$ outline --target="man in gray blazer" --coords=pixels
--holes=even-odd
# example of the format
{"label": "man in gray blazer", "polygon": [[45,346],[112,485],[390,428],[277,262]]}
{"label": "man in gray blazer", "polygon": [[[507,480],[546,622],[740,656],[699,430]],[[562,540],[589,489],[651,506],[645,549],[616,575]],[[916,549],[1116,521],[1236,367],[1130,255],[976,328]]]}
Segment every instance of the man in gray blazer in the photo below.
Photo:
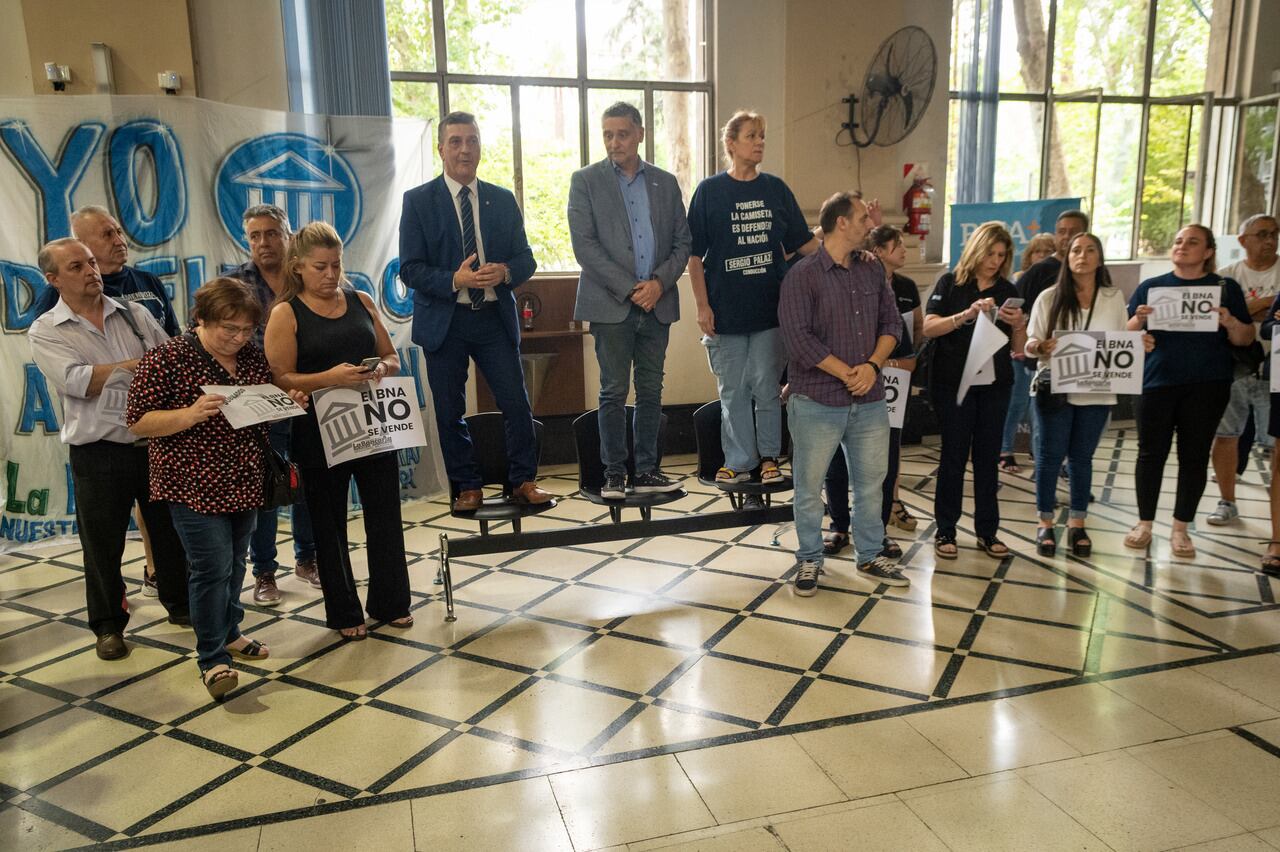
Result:
{"label": "man in gray blazer", "polygon": [[639,494],[679,489],[679,482],[667,478],[658,467],[657,437],[660,422],[663,368],[671,323],[679,318],[677,282],[689,258],[691,238],[680,188],[675,176],[642,160],[637,152],[645,134],[641,117],[636,107],[620,101],[604,111],[602,123],[607,158],[572,174],[567,216],[573,248],[581,268],[574,319],[589,322],[600,370],[599,419],[601,456],[605,469],[604,498],[625,498],[627,453],[625,406],[634,364],[636,399],[634,426],[635,474],[631,487]]}

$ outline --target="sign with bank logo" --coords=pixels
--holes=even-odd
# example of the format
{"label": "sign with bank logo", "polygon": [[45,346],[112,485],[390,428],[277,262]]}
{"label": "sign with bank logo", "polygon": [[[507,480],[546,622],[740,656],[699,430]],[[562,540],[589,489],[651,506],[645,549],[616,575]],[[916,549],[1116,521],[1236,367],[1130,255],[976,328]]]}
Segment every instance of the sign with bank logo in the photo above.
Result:
{"label": "sign with bank logo", "polygon": [[[162,96],[103,96],[0,98],[0,207],[6,216],[0,232],[0,434],[0,466],[6,498],[0,501],[0,552],[76,533],[76,509],[65,445],[61,444],[62,409],[57,396],[32,360],[26,333],[46,284],[36,264],[37,251],[46,241],[72,235],[71,214],[84,205],[101,205],[120,221],[129,242],[129,264],[160,277],[180,321],[186,319],[197,287],[248,258],[241,214],[251,205],[271,202],[286,210],[295,229],[311,221],[328,221],[344,239],[344,267],[351,285],[372,297],[400,355],[406,403],[434,430],[422,351],[409,340],[413,297],[399,279],[396,251],[403,192],[431,178],[433,127],[417,120],[294,114]],[[405,496],[432,496],[448,488],[435,439],[428,453],[419,444],[399,451],[401,492]],[[100,416],[117,422],[122,415],[128,380],[110,383],[101,400]],[[240,405],[223,409],[234,418]]]}
{"label": "sign with bank logo", "polygon": [[1071,331],[1054,335],[1058,342],[1050,359],[1051,391],[1057,393],[1126,394],[1141,394],[1145,354],[1142,332],[1116,331]]}
{"label": "sign with bank logo", "polygon": [[271,384],[249,386],[230,386],[208,385],[201,387],[205,393],[224,396],[226,400],[219,410],[234,430],[261,423],[268,423],[302,415],[305,411],[285,391]]}
{"label": "sign with bank logo", "polygon": [[414,397],[413,379],[405,377],[391,377],[354,387],[329,388],[315,392],[311,397],[316,414],[327,463],[330,468],[342,463],[388,451],[427,446],[420,409],[413,403]]}
{"label": "sign with bank logo", "polygon": [[911,373],[903,369],[886,367],[882,371],[881,376],[883,383],[890,427],[899,429],[903,428],[907,406],[909,402],[911,383]]}
{"label": "sign with bank logo", "polygon": [[1218,310],[1222,289],[1220,285],[1210,286],[1179,286],[1150,288],[1147,292],[1147,303],[1154,311],[1147,317],[1147,329],[1155,331],[1198,332],[1212,332],[1217,330],[1220,323]]}

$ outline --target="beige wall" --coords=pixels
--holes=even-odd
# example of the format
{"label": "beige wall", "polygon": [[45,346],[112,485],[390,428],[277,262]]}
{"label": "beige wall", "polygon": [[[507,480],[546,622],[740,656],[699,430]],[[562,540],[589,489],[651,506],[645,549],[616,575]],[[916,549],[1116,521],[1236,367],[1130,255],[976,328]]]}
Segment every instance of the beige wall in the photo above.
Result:
{"label": "beige wall", "polygon": [[[917,25],[930,34],[937,52],[937,81],[927,110],[917,128],[894,148],[872,146],[861,150],[861,189],[868,198],[880,198],[887,213],[898,216],[906,186],[902,180],[902,164],[927,162],[935,191],[935,209],[939,214],[944,188],[948,133],[948,53],[951,0],[918,0],[912,3],[832,3],[827,0],[792,0],[787,4],[785,70],[788,119],[786,178],[804,210],[815,213],[824,198],[837,190],[858,187],[857,161],[853,147],[839,147],[833,141],[849,109],[840,99],[861,90],[868,64],[883,41],[902,26]],[[936,226],[927,243],[929,259],[940,259],[943,242],[941,230]]]}
{"label": "beige wall", "polygon": [[[716,4],[715,31],[716,134],[737,109],[751,109],[766,117],[766,157],[763,169],[786,179],[788,134],[787,73],[786,67],[788,4],[785,0],[723,0]],[[717,158],[722,154],[722,148],[716,143]]]}
{"label": "beige wall", "polygon": [[90,43],[103,42],[112,48],[115,91],[119,94],[158,94],[157,73],[169,70],[178,72],[183,78],[182,95],[195,95],[190,29],[186,0],[22,0],[22,10],[31,70],[38,94],[53,94],[44,81],[43,62],[52,61],[71,66],[72,78],[65,94],[93,94],[97,82],[92,69]]}
{"label": "beige wall", "polygon": [[261,0],[188,0],[199,97],[236,105],[285,111],[288,107],[283,31],[280,3]]}
{"label": "beige wall", "polygon": [[32,69],[23,22],[22,0],[0,0],[0,97],[24,97],[33,95],[32,80]]}

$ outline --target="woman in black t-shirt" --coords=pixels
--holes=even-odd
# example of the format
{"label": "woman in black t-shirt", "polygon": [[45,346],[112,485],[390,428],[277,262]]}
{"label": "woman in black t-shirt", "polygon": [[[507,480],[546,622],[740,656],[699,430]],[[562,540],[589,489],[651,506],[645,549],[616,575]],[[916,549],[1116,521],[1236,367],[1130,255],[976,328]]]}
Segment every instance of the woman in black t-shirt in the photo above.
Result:
{"label": "woman in black t-shirt", "polygon": [[[942,559],[957,558],[956,525],[960,518],[965,467],[972,456],[975,510],[974,521],[979,547],[992,558],[1004,558],[1010,551],[997,537],[1000,517],[997,496],[999,450],[1013,382],[1010,349],[1021,351],[1025,344],[1025,316],[1019,307],[1003,307],[1005,301],[1018,295],[1008,278],[1013,244],[1009,232],[997,221],[982,224],[970,237],[953,272],[942,275],[927,303],[923,335],[936,340],[931,362],[929,395],[941,428],[941,460],[935,494],[935,554]],[[957,396],[979,313],[998,309],[996,327],[1012,339],[997,351],[986,368],[995,374],[992,383],[970,386],[962,403]]]}

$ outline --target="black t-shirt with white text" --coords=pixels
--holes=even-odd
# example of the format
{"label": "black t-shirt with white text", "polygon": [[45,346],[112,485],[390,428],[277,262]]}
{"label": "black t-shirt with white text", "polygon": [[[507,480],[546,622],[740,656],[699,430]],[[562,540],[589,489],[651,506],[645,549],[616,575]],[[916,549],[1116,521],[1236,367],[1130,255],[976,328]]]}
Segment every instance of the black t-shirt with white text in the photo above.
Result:
{"label": "black t-shirt with white text", "polygon": [[[966,310],[980,298],[993,298],[998,309],[1008,299],[1018,295],[1014,285],[1006,279],[998,279],[989,289],[979,291],[976,281],[957,285],[954,275],[948,272],[940,277],[927,303],[926,315],[951,316]],[[967,325],[961,324],[954,330],[935,339],[936,349],[932,358],[930,380],[932,386],[936,388],[949,387],[953,394],[958,389],[975,327],[972,323]],[[1010,344],[1006,343],[993,357],[995,385],[1010,385],[1013,379],[1010,351]],[[1013,331],[1005,323],[997,321],[996,326],[1008,336]]]}

